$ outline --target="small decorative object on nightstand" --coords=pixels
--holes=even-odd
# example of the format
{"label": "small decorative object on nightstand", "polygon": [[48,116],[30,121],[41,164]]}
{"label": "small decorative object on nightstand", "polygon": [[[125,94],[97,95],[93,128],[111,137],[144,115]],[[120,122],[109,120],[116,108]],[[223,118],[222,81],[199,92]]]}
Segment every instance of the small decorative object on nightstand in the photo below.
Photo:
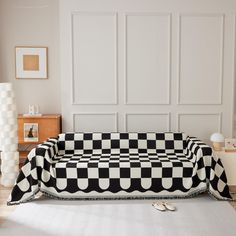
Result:
{"label": "small decorative object on nightstand", "polygon": [[28,113],[27,114],[23,114],[23,116],[27,117],[28,116],[42,116],[41,112],[40,114],[39,111],[39,105],[32,105],[30,104],[28,109]]}
{"label": "small decorative object on nightstand", "polygon": [[221,143],[224,142],[224,136],[220,133],[213,133],[210,138],[210,139],[213,143],[213,147],[215,151],[221,151],[222,147],[221,149]]}
{"label": "small decorative object on nightstand", "polygon": [[225,141],[225,152],[236,152],[236,139],[232,138],[226,138]]}

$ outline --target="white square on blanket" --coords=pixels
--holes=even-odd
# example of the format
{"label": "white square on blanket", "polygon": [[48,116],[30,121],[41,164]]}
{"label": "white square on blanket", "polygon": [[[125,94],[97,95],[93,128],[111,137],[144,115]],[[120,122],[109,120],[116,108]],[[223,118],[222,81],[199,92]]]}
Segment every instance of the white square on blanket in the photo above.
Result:
{"label": "white square on blanket", "polygon": [[173,167],[172,173],[172,177],[177,177],[182,178],[183,176],[183,167]]}
{"label": "white square on blanket", "polygon": [[131,168],[130,171],[130,175],[131,173],[130,177],[133,178],[141,178],[141,168],[135,167],[136,168]]}
{"label": "white square on blanket", "polygon": [[138,148],[141,149],[147,149],[147,140],[138,140]]}
{"label": "white square on blanket", "polygon": [[120,178],[120,168],[113,168],[113,167],[109,169],[109,174],[110,178]]}
{"label": "white square on blanket", "polygon": [[152,175],[151,173],[152,178],[161,178],[162,176],[162,168],[160,167],[152,167],[151,171],[152,169]]}
{"label": "white square on blanket", "polygon": [[93,144],[91,140],[84,140],[83,143],[84,144],[84,148],[85,150],[89,150],[93,149],[93,145],[91,144]]}
{"label": "white square on blanket", "polygon": [[121,139],[120,142],[120,148],[123,149],[128,149],[129,147],[129,140],[125,140]]}
{"label": "white square on blanket", "polygon": [[69,140],[65,142],[65,150],[74,150],[75,148],[74,144],[76,143],[73,141],[69,141]]}
{"label": "white square on blanket", "polygon": [[71,178],[76,179],[78,178],[77,172],[77,168],[68,168],[67,166],[66,170],[66,174],[67,178]]}
{"label": "white square on blanket", "polygon": [[165,150],[166,146],[165,145],[165,141],[163,140],[156,140],[156,149],[160,149]]}
{"label": "white square on blanket", "polygon": [[86,169],[88,170],[88,178],[94,178],[98,179],[99,178],[98,169],[99,168],[90,168]]}
{"label": "white square on blanket", "polygon": [[183,145],[183,141],[181,140],[174,140],[174,149],[181,150],[185,149],[184,148]]}

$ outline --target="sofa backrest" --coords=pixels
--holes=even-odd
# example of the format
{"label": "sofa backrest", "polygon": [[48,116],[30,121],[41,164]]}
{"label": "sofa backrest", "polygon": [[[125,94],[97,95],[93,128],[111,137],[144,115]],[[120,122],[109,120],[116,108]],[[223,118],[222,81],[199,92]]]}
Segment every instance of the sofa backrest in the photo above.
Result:
{"label": "sofa backrest", "polygon": [[64,133],[59,135],[58,145],[60,154],[87,153],[97,152],[108,153],[128,153],[132,152],[147,153],[145,152],[154,153],[182,153],[186,147],[186,135],[183,133],[177,133],[168,132],[164,133]]}

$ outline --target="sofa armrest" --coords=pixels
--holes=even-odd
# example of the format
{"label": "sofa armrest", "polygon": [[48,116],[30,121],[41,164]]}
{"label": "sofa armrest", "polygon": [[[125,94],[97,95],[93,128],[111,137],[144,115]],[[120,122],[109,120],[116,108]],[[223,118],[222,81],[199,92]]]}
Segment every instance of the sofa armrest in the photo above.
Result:
{"label": "sofa armrest", "polygon": [[50,168],[56,155],[58,152],[58,138],[48,138],[44,143],[40,144],[35,148],[32,149],[28,155],[24,165],[23,165],[21,169],[15,185],[9,198],[7,204],[9,205],[18,204],[22,202],[26,202],[34,198],[37,192],[40,191],[40,187],[41,181],[47,182],[51,180],[52,176],[50,176]]}
{"label": "sofa armrest", "polygon": [[58,148],[58,139],[56,138],[50,138],[43,142],[43,143],[38,145],[35,149],[35,155],[38,156],[42,156],[46,158],[49,158],[50,160],[54,159],[54,158],[58,153],[59,149]]}
{"label": "sofa armrest", "polygon": [[232,199],[232,198],[229,192],[229,188],[227,183],[227,179],[222,162],[219,158],[213,155],[213,152],[211,147],[198,139],[194,137],[187,137],[186,155],[188,159],[192,162],[197,166],[196,171],[194,178],[197,177],[202,181],[206,181],[208,185],[208,189],[209,193],[218,199]]}
{"label": "sofa armrest", "polygon": [[[187,137],[186,142],[186,154],[189,160],[193,161],[197,161],[200,157],[212,157],[213,152],[211,147],[195,137]],[[209,162],[209,158],[205,158],[204,161],[206,166],[209,166],[210,163],[207,162]]]}

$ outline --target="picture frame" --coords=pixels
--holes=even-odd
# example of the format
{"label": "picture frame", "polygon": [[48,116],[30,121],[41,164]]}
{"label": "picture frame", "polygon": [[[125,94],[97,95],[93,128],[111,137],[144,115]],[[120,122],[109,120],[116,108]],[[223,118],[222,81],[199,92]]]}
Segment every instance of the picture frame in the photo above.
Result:
{"label": "picture frame", "polygon": [[234,138],[226,138],[225,141],[225,152],[236,152],[236,139]]}
{"label": "picture frame", "polygon": [[38,123],[24,123],[24,142],[38,142],[39,140]]}
{"label": "picture frame", "polygon": [[16,46],[15,49],[15,75],[16,79],[48,79],[48,48],[46,47],[42,47],[22,46]]}

